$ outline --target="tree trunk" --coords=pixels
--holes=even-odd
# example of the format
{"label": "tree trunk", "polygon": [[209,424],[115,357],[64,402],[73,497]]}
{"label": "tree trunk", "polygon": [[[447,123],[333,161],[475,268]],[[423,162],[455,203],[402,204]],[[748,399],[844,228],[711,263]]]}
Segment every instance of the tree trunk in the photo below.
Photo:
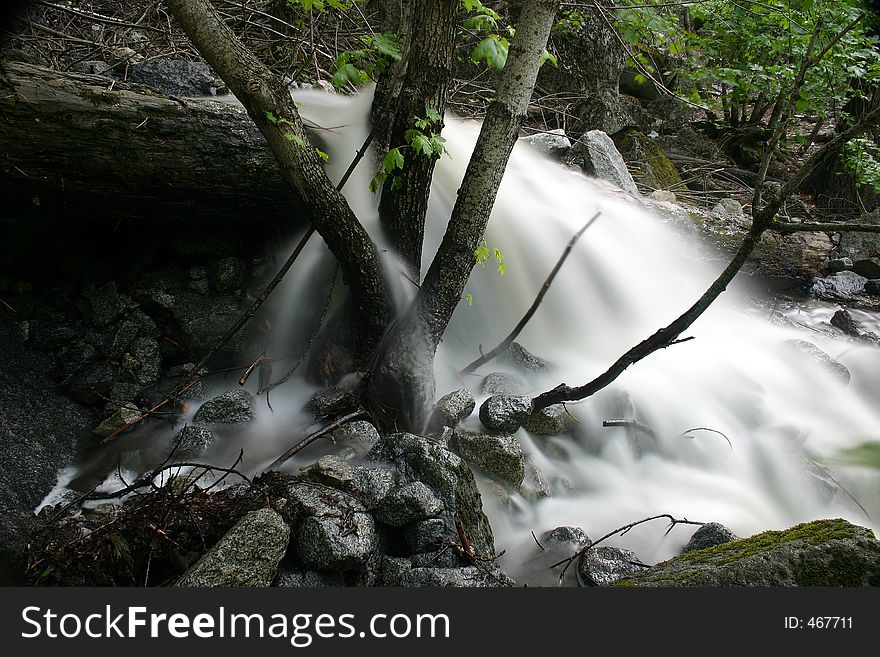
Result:
{"label": "tree trunk", "polygon": [[181,222],[231,226],[266,232],[268,228],[308,223],[307,216],[286,184],[263,137],[241,108],[210,99],[173,100],[138,85],[112,81],[98,76],[57,72],[28,64],[8,62],[0,65],[0,190],[8,216],[41,223],[58,216],[88,227],[105,218],[179,226]]}
{"label": "tree trunk", "polygon": [[370,390],[377,415],[396,422],[399,428],[415,432],[423,431],[434,395],[433,360],[438,343],[460,301],[466,283],[475,264],[474,252],[485,231],[503,173],[525,117],[551,27],[554,21],[557,3],[547,0],[530,3],[528,11],[522,12],[499,85],[496,99],[489,109],[470,161],[444,238],[413,304],[389,332],[372,370]]}
{"label": "tree trunk", "polygon": [[[380,218],[393,248],[400,256],[414,280],[419,280],[426,213],[432,175],[438,155],[421,153],[407,143],[406,133],[416,127],[416,120],[426,118],[426,108],[435,109],[441,118],[445,112],[448,84],[452,73],[456,18],[459,0],[416,0],[413,7],[410,26],[406,31],[409,42],[404,45],[406,61],[399,92],[385,99],[385,106],[379,109],[377,116],[390,121],[389,148],[399,147],[404,158],[403,169],[395,172],[396,180],[389,179],[383,186],[379,209]],[[441,132],[443,118],[421,131],[427,134]]]}
{"label": "tree trunk", "polygon": [[352,324],[356,362],[364,363],[374,350],[385,330],[389,314],[389,300],[376,248],[343,197],[327,177],[320,159],[309,143],[301,118],[287,88],[246,48],[242,45],[207,0],[167,0],[167,5],[194,45],[247,109],[249,115],[265,137],[287,182],[309,212],[312,223],[339,262],[345,280],[351,292],[353,319]]}

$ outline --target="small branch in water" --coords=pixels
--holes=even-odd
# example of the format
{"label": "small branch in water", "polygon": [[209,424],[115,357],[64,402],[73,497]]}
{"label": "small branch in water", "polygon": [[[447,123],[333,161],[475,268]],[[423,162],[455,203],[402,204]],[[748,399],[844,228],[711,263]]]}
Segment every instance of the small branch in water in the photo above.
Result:
{"label": "small branch in water", "polygon": [[266,361],[270,359],[265,351],[264,351],[249,365],[239,380],[239,385],[244,386],[255,369],[260,366]]}
{"label": "small branch in water", "polygon": [[635,429],[656,440],[657,436],[656,432],[651,428],[633,419],[610,419],[608,420],[604,420],[602,424],[603,427],[623,427]]}
{"label": "small branch in water", "polygon": [[589,550],[596,546],[607,539],[618,534],[623,535],[636,526],[658,519],[663,518],[669,519],[670,524],[665,533],[666,536],[677,524],[687,524],[703,526],[705,522],[690,521],[686,519],[678,519],[669,514],[661,514],[630,523],[618,528],[604,535],[595,541],[589,543],[569,557],[551,565],[551,569],[560,566],[564,566],[559,578],[559,582],[561,583],[569,566]]}
{"label": "small branch in water", "polygon": [[540,543],[535,534],[534,531],[530,531],[531,535],[533,539],[536,544],[542,551],[546,551],[546,548]]}
{"label": "small branch in water", "polygon": [[731,450],[733,450],[733,446],[730,440],[727,435],[720,431],[705,427],[697,427],[686,430],[680,434],[682,437],[689,438],[693,439],[695,437],[687,435],[688,434],[695,431],[705,431],[717,434],[721,436],[726,440],[729,445]]}
{"label": "small branch in water", "polygon": [[9,304],[6,302],[1,298],[0,299],[0,305],[1,305],[5,308],[12,314],[16,314],[16,310]]}
{"label": "small branch in water", "polygon": [[537,310],[556,276],[577,242],[584,233],[600,216],[602,212],[596,212],[571,239],[545,281],[530,308],[508,336],[496,347],[468,365],[462,370],[460,374],[469,374],[505,351],[516,338],[530,320]]}
{"label": "small branch in water", "polygon": [[367,411],[362,408],[352,413],[342,416],[332,423],[314,432],[296,444],[280,456],[267,467],[265,471],[273,470],[279,467],[297,453],[313,442],[351,421],[368,415]]}

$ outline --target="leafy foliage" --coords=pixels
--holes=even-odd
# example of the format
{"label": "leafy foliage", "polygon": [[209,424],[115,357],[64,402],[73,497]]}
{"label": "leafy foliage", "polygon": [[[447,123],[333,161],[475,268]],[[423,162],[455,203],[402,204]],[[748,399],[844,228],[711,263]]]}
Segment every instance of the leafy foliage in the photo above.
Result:
{"label": "leafy foliage", "polygon": [[438,133],[428,130],[431,126],[439,124],[442,117],[436,108],[426,107],[425,116],[415,118],[414,123],[416,127],[405,132],[406,145],[392,148],[388,151],[383,160],[381,169],[374,177],[370,184],[370,189],[375,193],[390,177],[392,189],[398,189],[402,183],[400,178],[393,175],[395,170],[405,168],[405,157],[402,149],[410,148],[414,153],[427,157],[440,157],[445,151],[445,139]]}
{"label": "leafy foliage", "polygon": [[335,87],[342,87],[349,83],[357,86],[365,84],[385,72],[393,61],[397,61],[401,58],[401,54],[396,35],[389,33],[360,36],[360,41],[366,46],[361,49],[345,51],[340,54],[334,62],[335,72],[330,80]]}

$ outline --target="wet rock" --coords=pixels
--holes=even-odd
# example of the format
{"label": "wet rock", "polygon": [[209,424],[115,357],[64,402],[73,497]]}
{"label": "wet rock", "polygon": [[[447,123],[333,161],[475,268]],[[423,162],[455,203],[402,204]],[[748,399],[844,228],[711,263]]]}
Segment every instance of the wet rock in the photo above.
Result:
{"label": "wet rock", "polygon": [[[840,234],[838,251],[841,257],[850,258],[853,262],[875,256],[880,252],[880,234],[854,231]],[[866,224],[880,224],[880,210],[876,209],[870,213],[860,216],[856,221]]]}
{"label": "wet rock", "polygon": [[482,501],[473,473],[464,461],[445,446],[430,439],[406,433],[398,433],[383,437],[369,454],[369,459],[394,465],[398,469],[402,483],[420,481],[428,486],[443,503],[445,511],[443,517],[449,528],[454,527],[456,520],[460,521],[477,555],[489,558],[494,556],[494,540],[491,528],[482,508]]}
{"label": "wet rock", "polygon": [[240,389],[227,392],[204,403],[193,416],[193,422],[208,424],[227,424],[249,422],[255,418],[256,403],[254,398],[249,392]]}
{"label": "wet rock", "polygon": [[539,466],[527,457],[525,467],[525,475],[519,487],[519,491],[522,496],[529,500],[535,501],[552,496],[552,491],[550,485]]}
{"label": "wet rock", "polygon": [[295,527],[292,542],[293,553],[302,564],[311,569],[337,571],[351,571],[360,570],[367,566],[378,549],[378,540],[372,516],[367,513],[365,507],[354,497],[344,492],[318,484],[300,484],[291,485],[287,491],[287,505],[284,511]]}
{"label": "wet rock", "polygon": [[604,132],[597,130],[590,130],[582,136],[580,142],[573,149],[583,161],[581,165],[588,175],[608,181],[616,185],[625,191],[632,194],[638,194],[638,190],[622,156],[609,136]]}
{"label": "wet rock", "polygon": [[557,129],[547,132],[539,133],[522,138],[521,141],[527,144],[534,150],[541,154],[552,158],[559,159],[573,146],[567,137],[564,129]]}
{"label": "wet rock", "polygon": [[207,277],[211,285],[218,291],[223,293],[240,291],[245,286],[247,275],[245,264],[242,260],[234,257],[228,257],[216,262],[210,264],[207,270]]}
{"label": "wet rock", "polygon": [[188,288],[193,291],[200,295],[204,296],[209,294],[210,290],[209,282],[205,279],[198,279],[200,280],[195,280],[188,283]]}
{"label": "wet rock", "polygon": [[182,576],[174,586],[181,587],[267,587],[274,580],[278,566],[286,552],[290,535],[290,529],[281,516],[273,510],[264,508],[247,514],[221,538],[219,542]]}
{"label": "wet rock", "polygon": [[842,271],[826,277],[814,279],[811,289],[811,293],[818,296],[830,293],[846,296],[857,294],[863,291],[867,280],[866,278],[851,271]]}
{"label": "wet rock", "polygon": [[523,346],[516,342],[512,342],[508,348],[498,358],[499,362],[506,364],[516,369],[528,374],[546,372],[552,370],[552,364],[526,350]]}
{"label": "wet rock", "polygon": [[526,386],[525,381],[518,375],[505,372],[493,372],[482,379],[480,386],[481,392],[485,394],[518,394],[525,390]]}
{"label": "wet rock", "polygon": [[216,438],[215,434],[211,431],[203,427],[190,426],[186,426],[174,435],[171,441],[171,446],[174,451],[174,456],[179,460],[185,460],[199,456],[208,450],[214,442]]}
{"label": "wet rock", "polygon": [[27,340],[33,347],[42,351],[58,351],[75,343],[80,337],[80,331],[74,326],[64,323],[48,320],[32,319],[27,322]]}
{"label": "wet rock", "polygon": [[499,434],[481,434],[459,429],[454,432],[451,446],[463,459],[486,474],[516,489],[522,482],[525,475],[525,456],[521,446],[514,436]]}
{"label": "wet rock", "polygon": [[161,373],[162,359],[159,344],[154,338],[148,337],[135,339],[128,353],[131,358],[123,361],[123,367],[136,382],[145,387],[152,386],[158,382]]}
{"label": "wet rock", "polygon": [[869,279],[875,279],[880,278],[880,258],[876,257],[871,257],[858,260],[853,265],[852,270],[856,273]]}
{"label": "wet rock", "polygon": [[111,339],[107,345],[105,353],[112,360],[118,360],[129,348],[139,332],[139,327],[137,323],[129,320],[125,320],[116,326]]}
{"label": "wet rock", "polygon": [[846,309],[838,309],[834,314],[830,321],[831,325],[840,330],[845,334],[854,337],[860,337],[862,334],[858,323]]}
{"label": "wet rock", "polygon": [[556,549],[559,547],[569,548],[570,547],[581,548],[591,542],[587,534],[582,528],[574,526],[561,526],[543,533],[540,538],[541,544],[548,548]]}
{"label": "wet rock", "polygon": [[643,572],[620,581],[618,585],[667,587],[682,586],[709,587],[740,586],[880,586],[880,543],[870,529],[857,526],[840,519],[830,519],[801,524],[784,531],[769,531],[750,537],[699,550],[684,553]]}
{"label": "wet rock", "polygon": [[94,434],[101,437],[107,437],[128,426],[140,421],[143,417],[143,412],[135,405],[124,404],[117,409],[111,416],[106,418],[97,426],[93,430]]}
{"label": "wet rock", "polygon": [[356,456],[365,456],[378,440],[379,436],[378,432],[374,425],[368,421],[357,420],[347,423],[332,433],[334,439],[340,444],[354,450]]}
{"label": "wet rock", "polygon": [[345,587],[345,577],[343,573],[337,572],[324,572],[293,567],[282,565],[272,586],[280,587],[303,588],[338,587]]}
{"label": "wet rock", "polygon": [[849,258],[843,257],[845,258],[837,258],[829,260],[827,269],[831,273],[835,273],[847,270],[852,270],[853,266],[853,261]]}
{"label": "wet rock", "polygon": [[149,86],[163,93],[175,96],[199,96],[214,95],[216,88],[211,69],[205,63],[171,59],[153,59],[134,64],[128,68],[128,77],[129,81]]}
{"label": "wet rock", "polygon": [[867,294],[875,297],[880,296],[880,279],[870,279],[865,283],[864,292]]}
{"label": "wet rock", "polygon": [[578,581],[581,586],[600,586],[610,584],[620,579],[639,572],[645,569],[633,552],[619,548],[599,546],[586,551],[578,561]]}
{"label": "wet rock", "polygon": [[394,527],[401,527],[410,523],[438,516],[444,509],[443,504],[426,485],[419,481],[413,481],[402,486],[390,494],[384,500],[375,510],[376,519],[385,524]]}
{"label": "wet rock", "polygon": [[108,398],[117,375],[117,370],[108,363],[96,363],[86,367],[81,371],[69,377],[63,382],[70,397],[77,401],[89,405],[95,405]]}
{"label": "wet rock", "polygon": [[638,184],[642,184],[651,189],[683,188],[683,182],[675,166],[664,152],[661,146],[636,127],[628,127],[624,130],[613,134],[611,138],[627,165],[632,177]]}
{"label": "wet rock", "polygon": [[125,307],[122,299],[117,289],[115,282],[110,282],[99,288],[93,288],[86,292],[88,299],[87,314],[88,318],[94,325],[99,327],[108,325],[120,314],[124,311]]}
{"label": "wet rock", "polygon": [[385,586],[414,587],[485,587],[514,586],[515,582],[498,570],[488,573],[474,566],[452,568],[414,567],[408,558],[383,557],[380,583]]}
{"label": "wet rock", "polygon": [[[173,295],[165,295],[171,313],[188,345],[195,350],[209,349],[241,316],[241,309],[238,301],[235,297],[228,295],[206,297],[194,292],[183,292]],[[242,329],[225,345],[224,350],[228,352],[244,353],[248,351],[248,330]]]}
{"label": "wet rock", "polygon": [[306,412],[312,414],[315,418],[330,417],[338,417],[354,411],[358,406],[357,398],[345,389],[338,387],[331,387],[316,392],[306,403],[303,408]]}
{"label": "wet rock", "polygon": [[707,523],[695,531],[689,541],[681,550],[682,553],[689,552],[719,545],[740,539],[735,534],[726,527],[718,523]]}
{"label": "wet rock", "polygon": [[446,523],[442,518],[431,518],[411,523],[404,529],[404,537],[411,552],[415,554],[430,552],[438,549],[449,543],[454,537]]}
{"label": "wet rock", "polygon": [[534,407],[531,397],[519,395],[493,395],[482,403],[479,413],[480,421],[487,429],[504,433],[512,433],[518,430],[531,414]]}
{"label": "wet rock", "polygon": [[462,420],[470,415],[475,410],[475,400],[472,394],[466,389],[462,388],[441,397],[435,407],[428,425],[431,432],[441,431],[443,427],[456,427]]}
{"label": "wet rock", "polygon": [[301,469],[301,475],[304,479],[332,487],[349,493],[359,499],[367,510],[371,510],[384,501],[394,489],[395,483],[394,473],[384,468],[370,468],[351,464],[337,456],[328,455],[321,458],[314,464]]}
{"label": "wet rock", "polygon": [[526,420],[523,425],[526,430],[535,435],[554,435],[565,433],[571,429],[573,425],[573,420],[562,404],[556,404],[533,412]]}
{"label": "wet rock", "polygon": [[850,380],[851,375],[846,366],[839,362],[810,342],[803,340],[792,339],[785,342],[789,347],[807,355],[815,362],[825,367],[834,374],[846,385]]}

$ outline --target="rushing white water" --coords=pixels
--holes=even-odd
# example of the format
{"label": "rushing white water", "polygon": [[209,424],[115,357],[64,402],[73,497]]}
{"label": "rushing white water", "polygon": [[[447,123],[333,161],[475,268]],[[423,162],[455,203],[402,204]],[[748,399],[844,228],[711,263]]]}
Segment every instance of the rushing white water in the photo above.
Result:
{"label": "rushing white water", "polygon": [[[553,496],[537,501],[518,495],[503,501],[487,487],[484,502],[506,570],[526,583],[551,583],[556,574],[533,565],[538,549],[532,537],[560,525],[581,525],[593,539],[621,525],[664,512],[690,520],[722,522],[741,536],[821,517],[841,517],[876,529],[880,513],[880,475],[870,468],[834,466],[832,478],[818,476],[809,462],[831,462],[839,451],[880,437],[880,349],[832,339],[828,334],[775,323],[743,306],[747,285],[738,282],[686,332],[695,339],[658,352],[631,367],[608,389],[568,408],[579,422],[569,436],[535,437],[520,429],[516,436],[548,482]],[[577,244],[532,320],[516,340],[557,367],[551,374],[528,379],[531,394],[561,383],[582,384],[605,370],[617,357],[689,307],[717,275],[719,258],[709,257],[693,235],[685,236],[623,194],[547,160],[522,143],[513,151],[486,234],[487,246],[503,251],[507,269],[501,277],[491,262],[473,272],[465,293],[472,296],[471,306],[463,299],[441,343],[435,364],[438,396],[465,385],[477,395],[481,376],[460,377],[457,372],[485,349],[496,345],[522,317],[573,234],[596,212],[602,213]],[[330,156],[329,174],[338,181],[367,135],[368,95],[352,99],[308,91],[297,96],[306,120],[329,129],[320,132]],[[306,421],[297,410],[311,389],[293,380],[273,394],[274,414],[263,405],[253,427],[226,446],[229,461],[240,447],[247,453],[244,466],[257,472],[293,443]],[[277,353],[304,339],[320,311],[315,291],[333,277],[332,259],[316,237],[312,249],[298,262],[281,289],[283,311],[274,325]],[[448,116],[444,133],[448,154],[438,162],[430,200],[423,273],[440,242],[480,126]],[[610,543],[633,550],[648,564],[674,555],[694,530],[680,525],[666,536],[663,522],[641,526]],[[378,225],[375,196],[368,191],[372,163],[365,157],[343,192],[376,243],[385,243]],[[848,384],[786,342],[793,338],[812,342],[850,368],[853,380]],[[655,437],[625,428],[602,428],[603,419],[632,419],[652,429]],[[390,253],[387,267],[404,304],[414,287],[399,276]],[[827,321],[827,309],[803,313],[814,322]],[[303,458],[311,461],[318,455],[313,448]],[[501,369],[490,362],[481,373]]]}
{"label": "rushing white water", "polygon": [[[489,493],[484,497],[499,548],[508,550],[504,564],[512,574],[536,582],[546,581],[546,574],[525,572],[537,548],[530,534],[567,524],[582,526],[593,539],[623,524],[664,512],[693,520],[722,522],[741,536],[821,517],[840,516],[874,528],[880,515],[880,478],[875,470],[857,467],[835,467],[830,478],[818,476],[809,463],[832,459],[840,450],[880,437],[880,350],[833,339],[824,334],[780,325],[740,307],[745,285],[736,283],[686,334],[695,338],[657,353],[631,367],[607,390],[569,408],[580,422],[570,436],[534,437],[521,430],[516,436],[551,485],[553,496],[536,503],[514,495],[512,508]],[[622,353],[688,308],[719,273],[718,258],[708,258],[694,237],[683,235],[624,196],[547,160],[522,143],[513,151],[486,234],[487,246],[503,250],[507,271],[500,277],[491,262],[474,270],[465,293],[472,295],[472,306],[463,300],[444,337],[435,365],[439,396],[464,385],[477,393],[480,376],[460,378],[457,370],[502,339],[524,314],[569,240],[595,211],[602,215],[583,236],[518,341],[534,353],[558,366],[551,375],[528,381],[534,394],[560,383],[582,384],[603,371]],[[444,136],[449,154],[438,162],[431,193],[423,274],[441,239],[480,126],[448,116]],[[680,525],[666,537],[664,523],[641,526],[612,542],[634,550],[647,563],[674,555],[694,529]],[[365,98],[346,103],[337,97],[329,101],[352,128],[334,133],[331,153],[338,169],[344,169],[365,136]],[[373,236],[381,245],[374,200],[365,190],[369,172],[363,165],[359,176],[347,185],[346,195]],[[792,339],[809,340],[845,364],[853,375],[848,385],[787,342]],[[312,94],[303,99],[304,112],[326,126],[328,99]],[[603,419],[632,418],[654,430],[655,438],[622,428],[602,428]],[[483,373],[499,369],[490,363]]]}

